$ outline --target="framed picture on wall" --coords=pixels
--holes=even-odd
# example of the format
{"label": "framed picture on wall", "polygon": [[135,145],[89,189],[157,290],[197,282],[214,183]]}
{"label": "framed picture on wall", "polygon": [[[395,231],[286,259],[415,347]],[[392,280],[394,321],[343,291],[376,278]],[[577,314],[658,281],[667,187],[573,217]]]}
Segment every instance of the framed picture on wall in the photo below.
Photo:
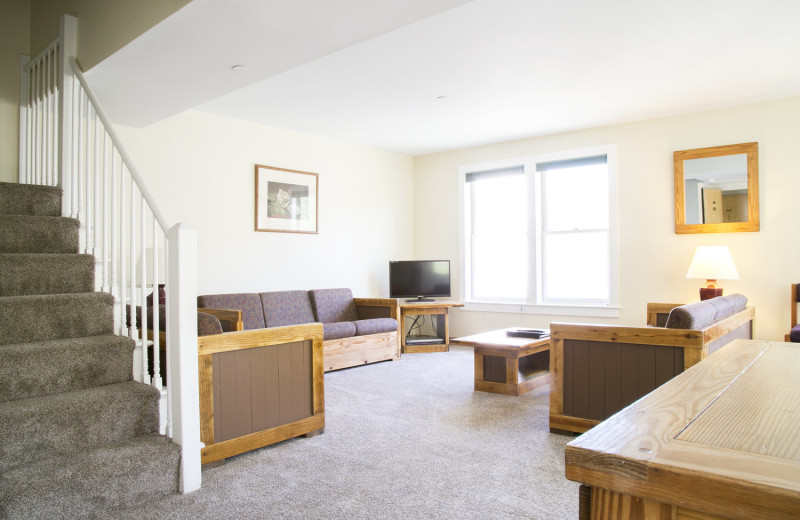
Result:
{"label": "framed picture on wall", "polygon": [[314,234],[318,233],[318,174],[261,165],[255,165],[256,204],[255,219],[255,230],[265,232],[309,233]]}

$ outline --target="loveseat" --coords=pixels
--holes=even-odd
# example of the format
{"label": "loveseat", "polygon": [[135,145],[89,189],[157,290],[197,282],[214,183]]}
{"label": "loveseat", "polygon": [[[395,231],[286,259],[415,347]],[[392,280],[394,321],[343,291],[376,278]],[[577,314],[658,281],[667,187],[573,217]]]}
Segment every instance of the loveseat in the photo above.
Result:
{"label": "loveseat", "polygon": [[400,350],[398,332],[398,302],[394,299],[376,299],[354,298],[351,290],[346,288],[298,290],[252,293],[220,294],[198,296],[199,311],[210,312],[217,310],[240,310],[242,314],[242,327],[247,330],[304,324],[317,322],[323,324],[323,363],[325,372],[379,361],[400,359]]}
{"label": "loveseat", "polygon": [[550,368],[551,387],[549,424],[551,431],[582,433],[648,393],[735,339],[752,339],[755,312],[743,295],[734,294],[686,304],[647,304],[648,326],[642,327],[571,323],[551,323]]}

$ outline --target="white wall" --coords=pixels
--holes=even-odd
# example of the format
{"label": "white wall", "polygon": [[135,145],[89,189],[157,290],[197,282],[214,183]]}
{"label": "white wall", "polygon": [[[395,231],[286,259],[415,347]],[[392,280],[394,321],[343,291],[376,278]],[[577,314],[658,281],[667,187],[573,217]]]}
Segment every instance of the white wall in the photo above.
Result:
{"label": "white wall", "polygon": [[[756,338],[782,340],[789,327],[789,285],[800,280],[800,207],[796,202],[800,184],[800,97],[786,100],[566,133],[424,156],[415,159],[415,248],[418,258],[448,258],[452,260],[454,285],[459,277],[457,172],[460,165],[607,144],[617,144],[618,166],[620,287],[620,318],[612,319],[454,311],[450,328],[455,336],[506,326],[546,326],[552,321],[576,321],[644,325],[646,302],[687,302],[697,300],[701,280],[686,280],[685,273],[697,245],[729,245],[741,278],[719,282],[727,294],[737,292],[746,295],[756,310]],[[675,235],[672,151],[754,141],[759,143],[761,232],[751,233]]]}
{"label": "white wall", "polygon": [[28,48],[30,17],[30,0],[3,0],[0,4],[0,182],[17,182],[18,177],[19,93],[20,76],[19,71],[21,54],[28,54]]}
{"label": "white wall", "polygon": [[[198,230],[198,289],[200,294],[295,289],[349,287],[360,297],[388,297],[388,261],[394,259],[413,256],[413,223],[410,210],[413,203],[413,162],[410,157],[312,136],[224,118],[201,112],[189,111],[142,129],[119,127],[118,131],[133,159],[170,223],[186,222]],[[255,164],[319,173],[319,234],[254,232],[255,190]]]}

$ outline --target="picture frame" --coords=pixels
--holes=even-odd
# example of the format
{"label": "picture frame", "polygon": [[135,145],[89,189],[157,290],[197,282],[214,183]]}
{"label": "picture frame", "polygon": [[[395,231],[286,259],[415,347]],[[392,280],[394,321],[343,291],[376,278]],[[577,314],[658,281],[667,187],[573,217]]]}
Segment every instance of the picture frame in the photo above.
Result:
{"label": "picture frame", "polygon": [[255,232],[274,232],[318,234],[318,174],[308,172],[255,164],[255,171]]}

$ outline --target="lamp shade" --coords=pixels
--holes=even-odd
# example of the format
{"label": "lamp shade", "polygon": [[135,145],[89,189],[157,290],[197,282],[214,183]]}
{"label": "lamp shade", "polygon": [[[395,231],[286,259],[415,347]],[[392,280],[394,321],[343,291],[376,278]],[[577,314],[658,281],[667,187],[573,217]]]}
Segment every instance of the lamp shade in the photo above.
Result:
{"label": "lamp shade", "polygon": [[726,279],[740,279],[731,254],[727,246],[698,246],[689,267],[686,278],[694,278],[711,280]]}

